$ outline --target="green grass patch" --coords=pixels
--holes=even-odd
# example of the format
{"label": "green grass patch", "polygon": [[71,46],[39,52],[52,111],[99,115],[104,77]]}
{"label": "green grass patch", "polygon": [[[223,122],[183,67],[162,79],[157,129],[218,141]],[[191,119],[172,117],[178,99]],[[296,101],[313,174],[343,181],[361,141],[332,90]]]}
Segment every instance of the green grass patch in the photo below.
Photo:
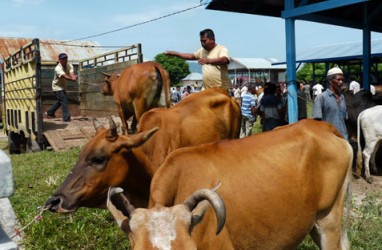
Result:
{"label": "green grass patch", "polygon": [[[42,220],[29,226],[25,231],[22,243],[25,249],[128,249],[128,241],[126,237],[118,227],[111,215],[107,210],[98,209],[80,208],[77,212],[66,215],[44,212]],[[23,226],[30,222],[38,213],[37,207],[42,206],[48,198],[58,187],[64,179],[78,158],[79,153],[79,149],[74,149],[63,152],[51,152],[47,151],[30,154],[12,155],[11,159],[14,171],[15,193],[10,199],[21,226]]]}

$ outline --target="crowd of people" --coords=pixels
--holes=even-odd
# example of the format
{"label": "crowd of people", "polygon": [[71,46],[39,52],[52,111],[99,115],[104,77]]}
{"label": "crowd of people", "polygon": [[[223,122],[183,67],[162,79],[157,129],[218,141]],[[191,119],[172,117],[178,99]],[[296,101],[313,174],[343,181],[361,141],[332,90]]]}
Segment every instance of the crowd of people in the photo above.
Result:
{"label": "crowd of people", "polygon": [[[249,83],[242,86],[237,85],[232,88],[228,73],[228,65],[230,61],[229,53],[227,48],[215,42],[215,33],[210,29],[205,29],[200,32],[200,42],[202,47],[193,53],[183,53],[172,51],[165,52],[169,56],[176,56],[188,60],[197,60],[202,67],[203,75],[203,89],[214,87],[224,88],[241,106],[242,117],[241,132],[240,137],[244,137],[250,135],[255,121],[260,115],[262,131],[267,131],[288,123],[288,94],[285,83],[278,84],[272,83],[268,83],[258,86]],[[298,120],[307,118],[307,101],[314,101],[314,118],[328,121],[336,126],[342,134],[345,134],[343,127],[346,111],[346,106],[340,91],[343,84],[343,74],[336,69],[340,68],[335,68],[328,71],[326,80],[328,84],[326,91],[324,85],[318,82],[308,84],[303,81],[296,82],[298,115]],[[349,91],[355,94],[360,90],[360,86],[354,76],[349,86]],[[178,95],[174,104],[181,99],[187,97],[192,91],[191,86],[187,86],[183,94],[179,99],[179,91],[172,91]],[[336,97],[337,106],[335,110],[328,102],[333,100],[332,96]],[[257,93],[256,88],[263,88],[263,93]],[[332,119],[334,116],[336,120]]]}
{"label": "crowd of people", "polygon": [[[198,86],[187,85],[182,89],[178,86],[172,89],[171,100],[174,105],[194,92],[211,88],[222,88],[226,90],[230,96],[236,100],[241,107],[242,116],[241,133],[240,137],[244,137],[250,135],[255,121],[260,117],[262,130],[267,131],[271,130],[278,126],[288,124],[288,92],[285,83],[247,83],[240,85],[238,84],[232,87],[228,72],[228,65],[230,61],[229,53],[227,48],[215,42],[215,33],[210,29],[204,29],[199,33],[200,38],[201,48],[193,53],[184,53],[173,51],[169,51],[165,52],[166,55],[179,57],[186,60],[197,60],[202,67],[203,77],[203,86]],[[313,101],[314,105],[313,118],[330,122],[346,137],[346,129],[344,121],[346,118],[346,107],[344,98],[340,91],[343,86],[344,77],[340,68],[334,67],[327,72],[327,76],[324,82],[315,82],[305,83],[304,81],[296,82],[298,114],[298,120],[307,118],[307,102]],[[65,90],[66,80],[74,81],[77,79],[73,72],[73,67],[67,63],[67,55],[62,52],[59,56],[59,63],[55,70],[56,73],[52,85],[53,90],[57,97],[58,101],[49,109],[44,113],[48,117],[55,117],[56,110],[61,106],[63,110],[63,121],[70,121],[70,114],[68,109],[66,93]],[[349,92],[355,94],[360,91],[360,84],[356,81],[356,77],[351,76],[348,88]]]}
{"label": "crowd of people", "polygon": [[180,86],[172,87],[171,90],[171,100],[173,104],[175,104],[177,103],[188,96],[192,93],[195,93],[200,91],[200,87],[197,85],[192,85],[194,86],[188,85],[186,86],[181,88]]}

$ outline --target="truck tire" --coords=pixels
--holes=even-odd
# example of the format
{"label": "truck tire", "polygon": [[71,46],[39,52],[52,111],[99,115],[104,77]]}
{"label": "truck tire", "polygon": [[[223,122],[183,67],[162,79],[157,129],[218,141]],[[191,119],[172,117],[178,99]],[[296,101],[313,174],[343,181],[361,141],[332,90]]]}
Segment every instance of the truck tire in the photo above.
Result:
{"label": "truck tire", "polygon": [[19,154],[21,153],[20,142],[20,135],[18,134],[13,132],[9,132],[8,135],[8,145],[9,153],[12,154]]}
{"label": "truck tire", "polygon": [[30,139],[27,139],[26,150],[27,154],[28,153],[38,152],[41,151],[42,147],[35,141]]}
{"label": "truck tire", "polygon": [[39,151],[41,151],[41,149],[39,145],[36,141],[29,139],[31,138],[26,138],[22,133],[20,136],[20,152],[23,153],[31,153]]}

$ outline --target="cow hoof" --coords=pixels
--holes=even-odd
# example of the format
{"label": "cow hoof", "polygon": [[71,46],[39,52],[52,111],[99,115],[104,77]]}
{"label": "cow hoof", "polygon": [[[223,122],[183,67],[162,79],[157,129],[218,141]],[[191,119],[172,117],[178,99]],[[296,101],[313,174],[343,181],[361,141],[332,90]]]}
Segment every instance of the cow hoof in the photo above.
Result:
{"label": "cow hoof", "polygon": [[366,178],[367,183],[372,184],[372,179],[373,178],[370,177]]}
{"label": "cow hoof", "polygon": [[352,176],[357,179],[361,178],[359,177],[361,176],[357,173],[356,172],[352,172]]}

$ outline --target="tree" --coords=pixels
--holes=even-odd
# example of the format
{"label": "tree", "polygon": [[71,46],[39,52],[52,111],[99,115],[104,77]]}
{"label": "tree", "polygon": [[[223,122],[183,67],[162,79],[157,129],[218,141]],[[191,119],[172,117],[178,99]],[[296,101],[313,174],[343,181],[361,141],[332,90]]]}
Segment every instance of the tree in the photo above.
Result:
{"label": "tree", "polygon": [[[302,67],[296,74],[296,78],[300,81],[300,80],[304,80],[307,83],[311,82],[313,79],[313,65],[310,63],[305,63]],[[321,82],[324,80],[325,72],[325,64],[321,63],[316,63],[315,66],[315,73],[314,71],[315,77],[315,82]]]}
{"label": "tree", "polygon": [[187,76],[189,74],[190,74],[189,66],[185,60],[181,58],[173,56],[168,56],[163,53],[162,53],[155,56],[155,61],[159,63],[165,69],[169,72],[171,82],[171,86],[174,86],[179,84],[180,80]]}

